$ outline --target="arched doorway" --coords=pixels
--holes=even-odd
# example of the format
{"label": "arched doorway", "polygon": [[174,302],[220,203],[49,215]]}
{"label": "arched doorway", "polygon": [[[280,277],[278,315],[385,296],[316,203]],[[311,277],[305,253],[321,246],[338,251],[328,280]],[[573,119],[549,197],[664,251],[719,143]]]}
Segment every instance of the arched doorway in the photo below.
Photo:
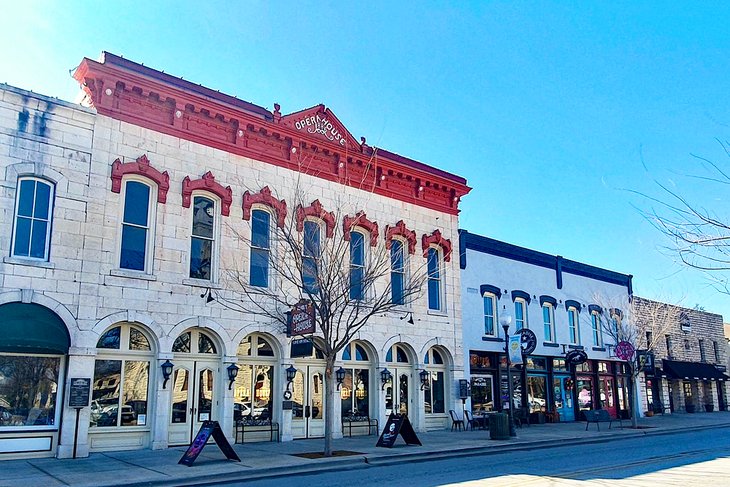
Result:
{"label": "arched doorway", "polygon": [[424,366],[427,373],[426,380],[423,385],[424,405],[424,410],[427,430],[442,429],[446,427],[448,423],[447,418],[447,397],[449,397],[447,387],[447,371],[448,357],[447,352],[439,347],[431,347],[426,353],[424,357]]}
{"label": "arched doorway", "polygon": [[393,376],[392,380],[386,387],[385,407],[387,416],[393,413],[410,415],[413,418],[413,391],[415,390],[413,384],[413,365],[412,354],[404,343],[397,343],[390,347],[386,354],[386,360]]}
{"label": "arched doorway", "polygon": [[[353,416],[362,416],[375,417],[373,411],[375,404],[373,404],[372,371],[373,364],[376,358],[370,347],[363,342],[353,341],[345,347],[342,354],[343,366],[346,372],[344,380],[340,388],[341,412],[342,417]],[[365,429],[363,433],[369,431]]]}
{"label": "arched doorway", "polygon": [[[312,344],[311,352],[306,356],[295,359],[294,366],[297,370],[292,386],[292,435],[294,439],[309,438],[319,438],[324,436],[325,418],[325,364],[323,355],[315,340]],[[293,356],[302,355],[301,353],[293,353]]]}
{"label": "arched doorway", "polygon": [[240,343],[237,350],[237,357],[239,370],[234,383],[234,405],[233,416],[234,422],[248,418],[256,420],[271,420],[274,415],[273,406],[273,399],[275,368],[277,361],[277,351],[273,345],[274,341],[257,332],[245,337]]}
{"label": "arched doorway", "polygon": [[168,442],[170,446],[189,444],[205,420],[219,420],[219,405],[222,391],[220,386],[219,369],[221,361],[220,349],[210,332],[197,328],[192,328],[182,333],[175,341],[172,348],[174,368],[171,377],[171,404]]}

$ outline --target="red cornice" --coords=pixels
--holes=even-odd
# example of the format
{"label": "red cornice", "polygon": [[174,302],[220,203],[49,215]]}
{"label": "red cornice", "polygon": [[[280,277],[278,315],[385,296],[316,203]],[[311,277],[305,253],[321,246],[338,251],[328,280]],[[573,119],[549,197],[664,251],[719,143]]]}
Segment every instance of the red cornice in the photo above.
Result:
{"label": "red cornice", "polygon": [[407,228],[403,220],[399,220],[395,226],[386,226],[385,230],[386,236],[385,244],[387,249],[391,249],[391,243],[394,236],[399,236],[404,238],[408,243],[409,254],[415,254],[416,239],[416,235],[415,231],[412,231]]}
{"label": "red cornice", "polygon": [[370,239],[370,245],[373,247],[377,245],[378,234],[378,224],[369,220],[364,212],[360,211],[353,217],[345,216],[343,220],[343,233],[346,241],[350,241],[350,232],[356,227],[360,227],[364,229],[369,233]]}
{"label": "red cornice", "polygon": [[202,190],[207,191],[219,197],[221,201],[221,214],[224,216],[229,216],[230,210],[230,206],[232,202],[232,191],[230,185],[224,188],[220,183],[216,182],[212,173],[208,171],[199,179],[193,181],[187,176],[183,179],[182,186],[182,199],[183,207],[189,208],[191,204],[191,196],[193,191],[198,190]]}
{"label": "red cornice", "polygon": [[428,249],[433,244],[441,247],[444,255],[443,257],[445,262],[450,262],[452,246],[450,240],[442,237],[440,230],[436,229],[431,235],[424,234],[422,237],[422,248],[424,257],[428,257]]}
{"label": "red cornice", "polygon": [[161,172],[151,166],[149,161],[146,155],[142,155],[134,162],[122,163],[120,159],[116,159],[112,164],[111,174],[112,186],[112,192],[120,193],[121,189],[121,182],[124,175],[131,174],[139,175],[151,180],[157,184],[158,192],[157,201],[162,204],[166,203],[166,196],[169,189],[169,176],[167,171]]}
{"label": "red cornice", "polygon": [[285,200],[279,200],[272,196],[271,191],[267,185],[257,193],[253,194],[248,191],[245,192],[243,196],[243,220],[250,220],[251,216],[251,209],[252,205],[257,203],[266,205],[274,209],[277,215],[277,226],[280,228],[284,228],[286,213],[287,215],[287,206]]}
{"label": "red cornice", "polygon": [[319,200],[315,200],[310,206],[306,207],[298,206],[295,213],[296,217],[296,228],[299,232],[303,231],[305,217],[312,217],[320,219],[325,222],[326,228],[326,234],[327,238],[332,238],[334,234],[335,217],[333,212],[327,212],[322,206]]}
{"label": "red cornice", "polygon": [[[364,142],[354,147],[349,132],[345,146],[297,129],[290,115],[281,117],[278,107],[273,114],[260,107],[106,53],[104,63],[84,59],[74,74],[98,112],[102,115],[228,152],[311,175],[424,207],[454,215],[458,213],[458,204],[461,197],[471,191],[464,179],[387,151],[369,147]],[[336,119],[329,109],[323,112]],[[338,127],[347,130],[337,121]]]}

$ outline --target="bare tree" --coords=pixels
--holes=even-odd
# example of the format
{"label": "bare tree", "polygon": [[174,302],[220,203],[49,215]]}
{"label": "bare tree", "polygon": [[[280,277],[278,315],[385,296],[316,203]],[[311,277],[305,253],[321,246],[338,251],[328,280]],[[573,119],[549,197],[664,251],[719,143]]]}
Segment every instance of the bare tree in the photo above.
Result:
{"label": "bare tree", "polygon": [[621,343],[627,343],[634,352],[624,362],[628,373],[629,383],[627,387],[631,421],[633,429],[637,427],[638,411],[637,405],[636,388],[637,381],[643,370],[643,364],[638,363],[636,350],[642,350],[657,353],[665,347],[662,341],[669,330],[679,322],[680,307],[661,302],[635,297],[629,299],[625,297],[611,298],[598,294],[593,297],[593,301],[602,308],[602,313],[599,317],[603,335],[610,337],[611,344],[614,352],[622,359],[623,353],[616,350],[617,346],[622,347]]}
{"label": "bare tree", "polygon": [[[667,185],[657,182],[665,197],[652,197],[644,194],[652,203],[651,208],[640,210],[652,224],[671,241],[668,247],[683,265],[705,272],[718,291],[730,294],[730,214],[723,212],[716,199],[709,208],[689,199]],[[692,156],[700,163],[701,173],[685,176],[703,183],[706,194],[717,189],[725,193],[730,182],[730,174],[711,159],[693,154]],[[730,158],[730,142],[717,140],[725,156]]]}
{"label": "bare tree", "polygon": [[[414,266],[401,270],[398,266],[415,259],[407,259],[408,245],[399,245],[399,251],[392,251],[391,244],[378,236],[378,227],[372,225],[363,211],[372,196],[370,175],[361,176],[360,189],[343,185],[335,198],[327,203],[335,211],[330,211],[314,196],[322,190],[307,187],[301,169],[292,194],[294,205],[282,223],[270,225],[270,256],[263,262],[270,268],[268,286],[253,285],[246,265],[229,265],[227,291],[215,293],[217,301],[227,308],[256,316],[284,331],[287,325],[287,313],[298,303],[305,301],[313,305],[317,330],[312,338],[325,360],[325,435],[324,456],[331,456],[335,421],[334,408],[337,393],[334,366],[337,356],[372,319],[408,304],[420,294],[426,275],[422,268]],[[246,248],[261,247],[261,242],[252,241],[251,226],[256,224],[252,218],[247,232],[232,227],[228,228]],[[394,290],[391,274],[399,270],[399,278]],[[306,227],[311,220],[319,231],[309,231]],[[370,230],[355,235],[355,228],[364,228]]]}

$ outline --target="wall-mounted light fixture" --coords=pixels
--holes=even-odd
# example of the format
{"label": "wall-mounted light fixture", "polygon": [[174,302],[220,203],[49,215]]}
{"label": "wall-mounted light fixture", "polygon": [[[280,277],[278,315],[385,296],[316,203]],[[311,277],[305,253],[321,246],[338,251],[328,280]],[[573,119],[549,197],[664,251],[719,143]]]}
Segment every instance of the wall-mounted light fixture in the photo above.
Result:
{"label": "wall-mounted light fixture", "polygon": [[388,383],[392,381],[392,373],[386,368],[385,368],[381,371],[380,375],[382,384],[381,390],[384,390],[385,387]]}
{"label": "wall-mounted light fixture", "polygon": [[162,373],[164,381],[163,384],[163,389],[165,389],[173,370],[174,366],[168,359],[162,364],[161,365]]}
{"label": "wall-mounted light fixture", "polygon": [[231,390],[233,384],[237,376],[239,369],[237,365],[236,364],[232,364],[227,367],[228,378],[229,380],[229,390]]}
{"label": "wall-mounted light fixture", "polygon": [[429,372],[424,369],[419,374],[421,385],[421,390],[425,390],[423,389],[428,385],[429,377]]}
{"label": "wall-mounted light fixture", "polygon": [[404,319],[408,318],[408,319],[407,323],[412,324],[410,325],[414,324],[413,314],[412,312],[408,312],[405,316],[401,317],[400,320],[404,320]]}
{"label": "wall-mounted light fixture", "polygon": [[201,298],[205,297],[206,299],[206,304],[211,303],[209,302],[215,301],[215,299],[212,295],[212,289],[208,287],[207,291],[206,291],[200,295]]}
{"label": "wall-mounted light fixture", "polygon": [[339,367],[335,372],[337,384],[337,390],[340,390],[341,387],[346,375],[346,371],[343,367]]}

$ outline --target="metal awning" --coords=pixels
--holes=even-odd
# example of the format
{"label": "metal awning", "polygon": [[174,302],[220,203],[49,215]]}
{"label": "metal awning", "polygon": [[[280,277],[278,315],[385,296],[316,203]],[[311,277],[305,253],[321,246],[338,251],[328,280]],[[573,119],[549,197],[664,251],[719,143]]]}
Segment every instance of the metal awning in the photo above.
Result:
{"label": "metal awning", "polygon": [[70,337],[65,324],[54,312],[42,306],[36,304],[16,303],[0,304],[0,352],[36,354],[67,354],[70,346]]}
{"label": "metal awning", "polygon": [[730,379],[729,377],[720,371],[712,364],[691,362],[686,362],[667,360],[662,360],[664,375],[669,378],[674,379],[701,380],[726,380]]}

